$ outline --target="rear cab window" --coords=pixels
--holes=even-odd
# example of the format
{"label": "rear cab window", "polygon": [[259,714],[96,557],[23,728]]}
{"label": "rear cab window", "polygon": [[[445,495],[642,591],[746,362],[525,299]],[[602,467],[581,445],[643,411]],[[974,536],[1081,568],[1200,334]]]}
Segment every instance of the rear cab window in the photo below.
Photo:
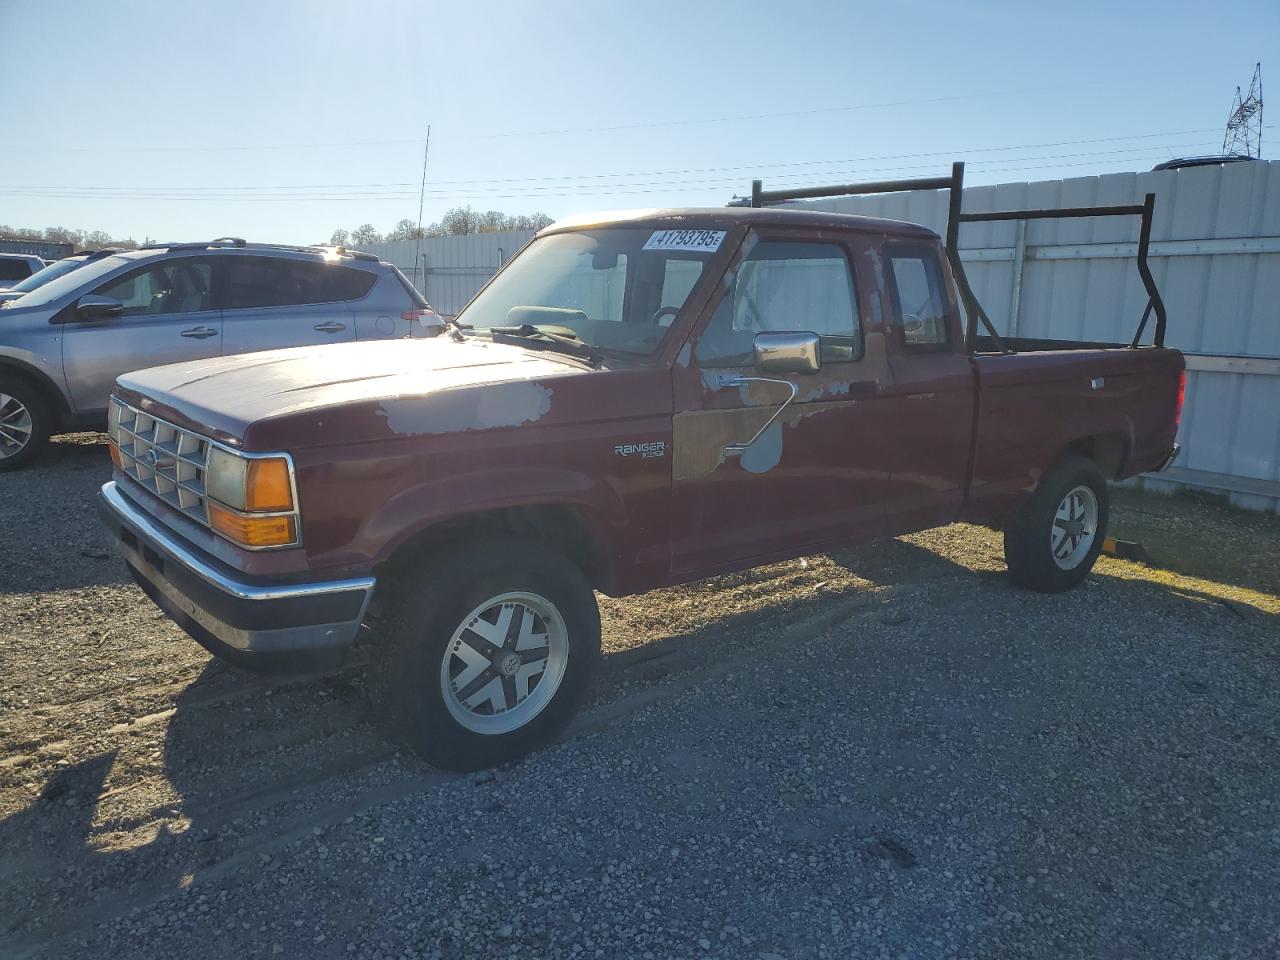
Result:
{"label": "rear cab window", "polygon": [[893,244],[887,246],[886,251],[894,333],[901,347],[908,352],[935,352],[948,350],[950,343],[950,326],[947,315],[945,290],[937,250],[925,244]]}

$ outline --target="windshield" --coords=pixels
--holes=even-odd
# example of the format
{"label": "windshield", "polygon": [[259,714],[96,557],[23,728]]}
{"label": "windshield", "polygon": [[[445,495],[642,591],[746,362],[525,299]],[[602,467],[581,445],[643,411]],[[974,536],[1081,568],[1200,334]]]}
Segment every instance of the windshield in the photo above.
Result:
{"label": "windshield", "polygon": [[91,262],[42,284],[38,288],[22,297],[14,306],[29,307],[47,304],[92,283],[131,261],[119,256],[109,256],[96,261]]}
{"label": "windshield", "polygon": [[597,348],[641,355],[651,355],[699,280],[706,263],[724,241],[725,231],[610,228],[549,235],[535,240],[469,304],[457,319],[478,331],[528,325],[550,333],[574,337]]}
{"label": "windshield", "polygon": [[86,258],[80,257],[59,260],[45,267],[41,270],[31,275],[24,280],[11,286],[9,290],[25,293],[29,293],[42,285],[75,269],[83,264]]}

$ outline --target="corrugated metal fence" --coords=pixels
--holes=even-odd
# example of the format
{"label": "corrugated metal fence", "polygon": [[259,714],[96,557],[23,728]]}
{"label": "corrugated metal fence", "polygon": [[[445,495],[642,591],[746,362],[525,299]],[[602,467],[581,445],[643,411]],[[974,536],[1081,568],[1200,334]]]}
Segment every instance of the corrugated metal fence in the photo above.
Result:
{"label": "corrugated metal fence", "polygon": [[[1167,342],[1188,354],[1189,382],[1181,433],[1184,452],[1176,468],[1144,483],[1159,487],[1172,482],[1224,492],[1239,505],[1280,512],[1280,163],[1254,162],[1166,171],[968,188],[963,207],[971,211],[1040,207],[1139,203],[1146,191],[1157,194],[1151,264],[1169,310]],[[1128,342],[1146,301],[1135,266],[1137,218],[965,224],[959,242],[976,293],[999,330],[1024,336]],[[423,240],[417,265],[412,241],[375,245],[367,249],[396,264],[421,287],[438,310],[453,314],[530,237],[526,231]],[[945,192],[818,200],[807,206],[921,222],[941,231],[947,214]]]}
{"label": "corrugated metal fence", "polygon": [[456,314],[485,282],[533,235],[533,231],[519,230],[450,237],[427,238],[417,242],[411,240],[365,245],[360,248],[396,265],[427,298],[435,309],[447,315]]}
{"label": "corrugated metal fence", "polygon": [[[1226,492],[1239,505],[1280,512],[1280,162],[1256,162],[965,189],[965,211],[1140,203],[1146,192],[1157,194],[1150,259],[1169,314],[1166,342],[1188,354],[1188,391],[1180,435],[1185,450],[1177,465],[1159,479],[1143,478],[1155,488],[1176,483]],[[1023,336],[1128,342],[1146,301],[1135,265],[1137,218],[967,223],[960,232],[961,254],[977,295],[998,330]],[[946,223],[947,194],[940,192],[819,200],[804,206],[921,222],[942,232]]]}

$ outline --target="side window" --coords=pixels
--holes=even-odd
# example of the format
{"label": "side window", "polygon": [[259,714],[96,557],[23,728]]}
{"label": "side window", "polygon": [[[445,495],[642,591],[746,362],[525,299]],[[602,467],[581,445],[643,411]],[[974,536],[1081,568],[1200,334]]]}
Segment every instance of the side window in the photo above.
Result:
{"label": "side window", "polygon": [[376,279],[375,275],[367,271],[340,266],[320,265],[322,279],[320,292],[325,298],[321,302],[350,301],[362,299],[370,290]]}
{"label": "side window", "polygon": [[731,289],[725,296],[698,341],[696,356],[701,366],[739,365],[751,361],[757,332],[809,331],[820,335],[822,362],[854,361],[862,356],[862,341],[850,264],[842,248],[835,244],[767,241],[758,243],[740,263]]}
{"label": "side window", "polygon": [[316,262],[265,257],[225,256],[225,309],[260,308],[325,303],[359,299],[368,293],[376,278],[369,272]]}
{"label": "side window", "polygon": [[25,260],[6,258],[0,258],[0,281],[8,282],[21,281],[31,274],[31,268]]}
{"label": "side window", "polygon": [[890,247],[887,258],[892,279],[891,288],[894,309],[893,322],[901,343],[906,350],[923,351],[943,349],[948,345],[949,335],[941,275],[936,253],[914,249],[904,249],[896,252]]}
{"label": "side window", "polygon": [[176,259],[156,264],[111,281],[93,292],[118,300],[124,305],[123,316],[157,315],[206,311],[212,309],[212,272],[209,262],[187,259]]}

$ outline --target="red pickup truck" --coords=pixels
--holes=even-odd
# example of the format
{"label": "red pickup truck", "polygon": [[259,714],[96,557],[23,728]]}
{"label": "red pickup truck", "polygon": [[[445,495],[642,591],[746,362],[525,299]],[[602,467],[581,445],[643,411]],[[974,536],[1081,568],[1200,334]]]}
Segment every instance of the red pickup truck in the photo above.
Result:
{"label": "red pickup truck", "polygon": [[[953,238],[962,216],[956,199],[946,245],[929,229],[906,223],[777,207],[757,186],[751,208],[651,211],[555,224],[539,233],[434,339],[301,348],[158,367],[120,377],[109,412],[114,479],[101,490],[103,512],[140,587],[196,640],[221,657],[254,670],[307,672],[339,663],[366,619],[373,625],[372,699],[398,734],[429,761],[445,768],[474,769],[518,755],[557,734],[579,704],[600,645],[595,589],[614,597],[961,520],[1001,525],[1011,579],[1037,590],[1062,591],[1084,579],[1103,545],[1109,481],[1164,467],[1172,460],[1182,393],[1183,356],[1163,346],[1164,308],[1151,282],[1155,345],[1073,345],[977,336],[985,318],[965,282]],[[1152,209],[1103,207],[1104,215],[1143,214],[1142,272]],[[1024,217],[1093,215],[1096,211],[1011,211]]]}

